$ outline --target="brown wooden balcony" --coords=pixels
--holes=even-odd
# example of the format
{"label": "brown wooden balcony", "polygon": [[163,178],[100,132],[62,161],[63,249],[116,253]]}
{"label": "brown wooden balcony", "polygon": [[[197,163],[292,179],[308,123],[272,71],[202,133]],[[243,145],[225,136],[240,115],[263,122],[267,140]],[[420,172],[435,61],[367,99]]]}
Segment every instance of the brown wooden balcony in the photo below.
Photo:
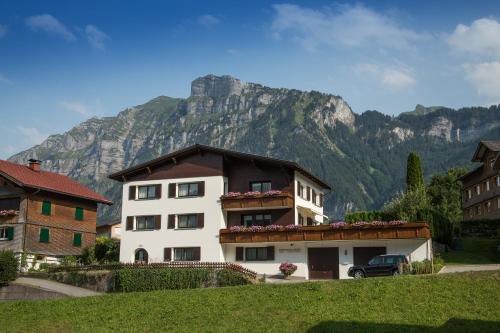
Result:
{"label": "brown wooden balcony", "polygon": [[17,223],[19,219],[19,212],[17,211],[14,212],[16,213],[12,213],[12,211],[6,212],[8,211],[1,211],[0,209],[0,225],[5,224],[10,224]]}
{"label": "brown wooden balcony", "polygon": [[368,226],[356,227],[348,225],[342,228],[334,229],[329,225],[311,226],[305,226],[298,230],[267,231],[255,232],[245,231],[233,232],[229,229],[221,229],[219,237],[220,243],[247,243],[270,242],[320,241],[335,240],[366,240],[389,239],[403,239],[420,238],[429,239],[431,235],[428,224],[424,222],[416,222],[393,226],[389,225],[381,226]]}
{"label": "brown wooden balcony", "polygon": [[286,192],[282,192],[276,194],[270,195],[262,194],[246,195],[244,194],[236,196],[225,196],[221,197],[222,209],[227,210],[271,209],[294,208],[294,203],[293,194]]}

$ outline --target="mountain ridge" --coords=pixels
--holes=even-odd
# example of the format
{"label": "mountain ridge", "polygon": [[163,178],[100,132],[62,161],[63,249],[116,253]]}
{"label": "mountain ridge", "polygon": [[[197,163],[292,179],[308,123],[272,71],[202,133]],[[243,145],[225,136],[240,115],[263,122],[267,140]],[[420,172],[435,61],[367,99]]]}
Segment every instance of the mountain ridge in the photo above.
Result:
{"label": "mountain ridge", "polygon": [[268,87],[255,83],[244,83],[234,77],[208,75],[194,80],[191,87],[191,95],[187,98],[156,97],[143,104],[128,108],[111,117],[92,118],[61,134],[52,135],[39,145],[14,155],[8,159],[22,164],[31,156],[43,160],[42,168],[72,176],[114,200],[116,206],[101,209],[99,213],[103,221],[118,216],[120,211],[120,185],[106,178],[109,174],[195,143],[207,144],[219,147],[295,161],[332,185],[337,190],[326,198],[326,210],[333,217],[338,218],[351,209],[377,209],[396,192],[402,189],[406,156],[411,150],[420,153],[426,176],[453,166],[468,166],[473,148],[480,138],[500,138],[499,106],[455,109],[440,107],[409,114],[404,112],[394,118],[376,111],[366,111],[360,114],[354,113],[347,102],[340,96],[313,91]]}

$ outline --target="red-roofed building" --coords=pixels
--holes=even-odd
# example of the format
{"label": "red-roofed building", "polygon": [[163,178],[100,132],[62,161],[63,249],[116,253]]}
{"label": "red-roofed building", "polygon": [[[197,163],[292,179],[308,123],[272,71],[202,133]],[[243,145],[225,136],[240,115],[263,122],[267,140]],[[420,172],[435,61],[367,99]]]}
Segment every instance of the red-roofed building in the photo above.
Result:
{"label": "red-roofed building", "polygon": [[40,162],[36,160],[30,160],[28,165],[21,165],[0,159],[0,250],[10,249],[19,255],[23,253],[28,254],[30,258],[35,258],[39,261],[52,261],[61,256],[81,254],[83,248],[93,245],[95,241],[97,213],[98,204],[112,205],[111,201],[80,183],[64,175],[41,170]]}

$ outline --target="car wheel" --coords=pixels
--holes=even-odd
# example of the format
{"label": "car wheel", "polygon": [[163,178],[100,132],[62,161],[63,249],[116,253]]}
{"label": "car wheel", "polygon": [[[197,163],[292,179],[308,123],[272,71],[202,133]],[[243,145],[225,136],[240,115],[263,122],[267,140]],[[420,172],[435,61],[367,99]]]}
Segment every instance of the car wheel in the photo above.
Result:
{"label": "car wheel", "polygon": [[364,271],[358,270],[357,269],[354,273],[354,278],[357,279],[364,278],[365,276],[363,272]]}
{"label": "car wheel", "polygon": [[394,276],[399,276],[400,274],[399,270],[394,270],[392,274]]}

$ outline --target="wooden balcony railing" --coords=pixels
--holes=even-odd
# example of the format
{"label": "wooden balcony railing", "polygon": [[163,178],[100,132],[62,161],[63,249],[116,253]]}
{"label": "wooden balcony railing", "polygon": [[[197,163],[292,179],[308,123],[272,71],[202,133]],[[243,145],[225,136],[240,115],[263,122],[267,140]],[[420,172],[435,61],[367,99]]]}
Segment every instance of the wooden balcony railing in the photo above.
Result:
{"label": "wooden balcony railing", "polygon": [[394,226],[365,226],[359,227],[347,226],[337,229],[333,229],[330,225],[310,226],[305,226],[300,230],[294,231],[282,230],[284,231],[240,232],[233,232],[229,229],[221,229],[219,236],[220,243],[246,243],[271,242],[319,241],[334,240],[365,240],[388,239],[401,239],[422,238],[427,239],[431,237],[430,230],[428,224],[424,222],[417,222]]}
{"label": "wooden balcony railing", "polygon": [[249,196],[243,195],[231,197],[222,197],[221,199],[222,209],[227,210],[261,209],[262,208],[268,209],[285,208],[293,208],[294,204],[293,194],[286,192],[279,193],[281,194],[267,195],[263,194],[259,195],[255,195]]}

